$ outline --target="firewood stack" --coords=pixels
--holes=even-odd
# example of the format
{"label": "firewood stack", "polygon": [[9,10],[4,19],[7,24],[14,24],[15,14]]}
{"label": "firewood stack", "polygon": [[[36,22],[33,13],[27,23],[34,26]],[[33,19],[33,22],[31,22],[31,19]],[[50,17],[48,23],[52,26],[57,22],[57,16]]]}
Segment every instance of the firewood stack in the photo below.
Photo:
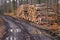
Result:
{"label": "firewood stack", "polygon": [[[36,20],[36,16],[35,11],[36,13],[35,6],[34,5],[30,5],[26,4],[28,5],[21,5],[17,10],[17,16],[21,18],[23,18],[30,21],[35,21]],[[18,13],[18,11],[19,11],[19,12]]]}
{"label": "firewood stack", "polygon": [[[33,22],[39,21],[37,20],[38,18],[37,17],[38,15],[41,15],[39,14],[39,10],[37,10],[37,9],[35,5],[29,5],[28,3],[27,5],[22,5],[17,9],[17,17],[23,18],[30,21],[33,21]],[[38,12],[37,12],[38,11]]]}
{"label": "firewood stack", "polygon": [[[55,20],[56,19],[56,12],[54,12],[54,10],[52,8],[48,7],[48,13],[47,11],[47,7],[45,3],[40,3],[42,4],[37,4],[33,5],[27,4],[23,5],[25,4],[19,6],[17,9],[16,14],[15,16],[19,18],[20,18],[31,21],[35,23],[42,23],[41,19],[42,20]],[[13,12],[8,14],[11,16],[14,16],[14,13]],[[49,15],[53,15],[53,16],[49,16]],[[45,23],[47,22],[42,22]],[[54,15],[55,15],[55,16],[54,16]]]}
{"label": "firewood stack", "polygon": [[[49,10],[48,9],[48,14],[46,13],[47,11],[47,6],[43,3],[41,4],[32,5],[26,4],[27,5],[22,5],[18,8],[16,14],[17,12],[17,17],[19,17],[30,21],[42,23],[41,22],[42,19],[47,19],[52,20],[52,19],[48,19],[50,18],[48,15],[49,15],[53,14],[54,16],[55,12],[53,11],[54,12],[50,11],[53,9]],[[48,18],[46,17],[48,16]],[[53,21],[54,20],[55,20],[54,18]],[[52,15],[51,17],[52,18]]]}

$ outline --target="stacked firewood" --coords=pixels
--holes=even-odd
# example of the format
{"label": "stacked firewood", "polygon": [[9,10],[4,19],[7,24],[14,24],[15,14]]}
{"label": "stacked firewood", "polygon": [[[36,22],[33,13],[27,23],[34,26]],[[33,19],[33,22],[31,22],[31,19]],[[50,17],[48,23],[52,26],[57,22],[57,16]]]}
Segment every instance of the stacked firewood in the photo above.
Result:
{"label": "stacked firewood", "polygon": [[41,20],[40,15],[40,7],[36,7],[35,5],[31,5],[27,4],[28,5],[21,5],[17,10],[17,17],[23,18],[30,21],[36,22]]}
{"label": "stacked firewood", "polygon": [[[36,20],[35,17],[36,16],[35,13],[35,6],[34,5],[30,5],[26,4],[28,5],[21,5],[17,10],[17,16],[21,18],[23,18],[27,20],[33,21]],[[18,11],[19,11],[19,12],[18,13]]]}
{"label": "stacked firewood", "polygon": [[[28,4],[22,5],[19,6],[16,12],[16,17],[23,18],[23,19],[31,21],[35,23],[41,23],[42,21],[40,20],[46,20],[44,19],[51,20],[55,20],[56,18],[56,16],[52,17],[53,16],[48,17],[50,16],[48,15],[56,15],[56,11],[55,13],[53,9],[48,7],[48,9],[46,5],[47,4],[41,3],[43,4],[38,4],[32,5]],[[10,13],[11,16],[15,16],[14,15],[13,11],[12,13]],[[47,11],[48,11],[48,12],[47,13]]]}
{"label": "stacked firewood", "polygon": [[[45,18],[47,14],[46,15],[47,10],[46,12],[46,5],[41,4],[40,6],[32,5],[26,4],[28,5],[21,5],[17,10],[17,17],[23,18],[27,20],[34,21],[35,21],[35,22],[39,20],[39,21],[43,18]],[[50,14],[55,13],[53,12],[48,12]],[[43,17],[43,15],[44,15],[44,16]]]}

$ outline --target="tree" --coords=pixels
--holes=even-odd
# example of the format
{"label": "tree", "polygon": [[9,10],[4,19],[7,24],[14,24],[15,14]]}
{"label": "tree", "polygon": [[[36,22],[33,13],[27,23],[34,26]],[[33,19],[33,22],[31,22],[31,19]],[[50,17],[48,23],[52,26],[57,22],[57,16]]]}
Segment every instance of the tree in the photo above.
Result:
{"label": "tree", "polygon": [[3,15],[4,11],[4,10],[3,6],[0,6],[0,15]]}
{"label": "tree", "polygon": [[35,3],[40,4],[40,1],[42,0],[35,0]]}
{"label": "tree", "polygon": [[3,5],[2,5],[4,9],[4,12],[7,13],[11,12],[12,11],[11,7],[10,3],[11,5],[10,0],[7,4],[6,0]]}
{"label": "tree", "polygon": [[40,4],[41,0],[37,0],[37,3]]}
{"label": "tree", "polygon": [[17,8],[16,1],[14,0],[12,2],[13,7],[14,15],[16,15],[16,10]]}

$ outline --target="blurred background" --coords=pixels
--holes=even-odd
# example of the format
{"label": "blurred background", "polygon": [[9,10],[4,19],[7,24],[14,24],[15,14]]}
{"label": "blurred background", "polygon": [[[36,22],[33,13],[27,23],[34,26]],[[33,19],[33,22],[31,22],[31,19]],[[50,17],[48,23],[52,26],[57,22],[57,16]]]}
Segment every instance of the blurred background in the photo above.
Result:
{"label": "blurred background", "polygon": [[[57,4],[57,1],[58,1],[59,4],[60,2],[59,0],[1,0],[0,1],[0,11],[1,13],[0,14],[3,14],[4,13],[13,11],[13,5],[15,5],[17,9],[21,4],[39,4],[43,3],[47,4],[48,2],[48,5],[46,6],[53,7],[55,9],[53,6]],[[3,9],[3,13],[2,11]]]}

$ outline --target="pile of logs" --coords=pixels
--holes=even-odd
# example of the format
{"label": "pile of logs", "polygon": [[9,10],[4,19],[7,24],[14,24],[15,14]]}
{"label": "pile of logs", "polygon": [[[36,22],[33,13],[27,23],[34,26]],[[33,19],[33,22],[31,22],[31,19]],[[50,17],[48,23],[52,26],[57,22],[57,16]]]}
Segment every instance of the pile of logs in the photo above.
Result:
{"label": "pile of logs", "polygon": [[[33,5],[21,5],[17,10],[17,16],[21,18],[25,18],[24,19],[33,21],[36,20],[35,17],[36,15],[35,14],[36,10],[35,12],[35,6]],[[18,13],[18,11],[19,11],[19,12]]]}
{"label": "pile of logs", "polygon": [[[46,20],[44,19],[51,20],[56,20],[56,16],[53,16],[56,15],[56,11],[55,13],[53,9],[48,7],[48,9],[47,8],[46,4],[42,3],[41,4],[37,4],[33,5],[27,4],[23,5],[25,4],[19,6],[16,11],[16,17],[22,18],[26,20],[32,21],[32,22],[40,24],[42,21],[40,20]],[[14,15],[13,11],[12,13],[9,13],[9,15],[14,16]],[[54,15],[52,16],[54,17],[50,16],[48,15]],[[46,11],[48,10],[48,12]]]}
{"label": "pile of logs", "polygon": [[[21,5],[17,10],[17,17],[23,18],[30,21],[37,22],[35,21],[41,20],[40,15],[40,7],[36,7],[35,5],[31,5],[27,4],[28,5]],[[39,8],[39,9],[38,10],[38,8]],[[42,21],[40,21],[40,22],[41,22]]]}
{"label": "pile of logs", "polygon": [[[23,19],[29,20],[29,21],[38,22],[41,23],[41,21],[42,19],[49,19],[48,17],[50,17],[48,15],[55,15],[56,13],[54,11],[52,11],[52,9],[49,10],[47,8],[45,4],[39,4],[39,5],[37,4],[36,5],[29,5],[30,4],[22,5],[18,8],[16,13],[17,14],[17,17],[23,18]],[[50,18],[53,18],[54,21],[56,18],[53,18],[52,16]],[[48,10],[48,13],[47,13],[47,10]],[[51,21],[52,19],[50,19]],[[37,6],[38,5],[38,6]],[[48,17],[47,17],[48,16]]]}

